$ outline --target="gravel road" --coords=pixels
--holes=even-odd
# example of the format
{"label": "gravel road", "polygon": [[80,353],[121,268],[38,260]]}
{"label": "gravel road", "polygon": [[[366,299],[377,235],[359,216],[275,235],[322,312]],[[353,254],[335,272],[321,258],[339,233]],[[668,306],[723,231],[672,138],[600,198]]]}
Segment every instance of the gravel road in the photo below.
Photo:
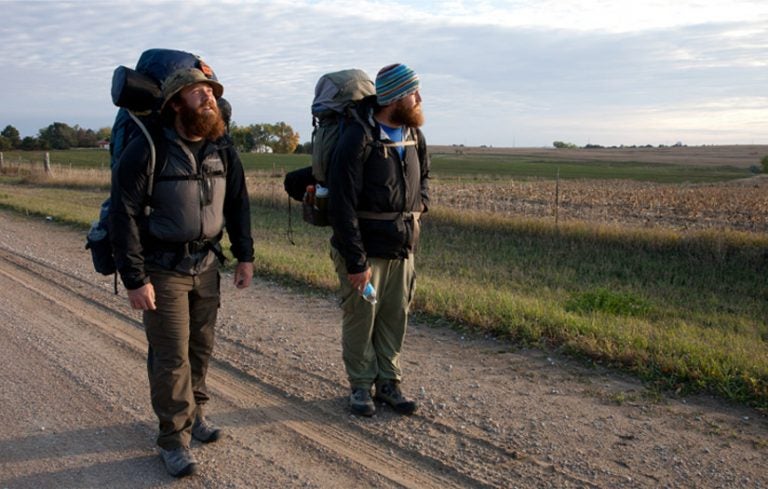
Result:
{"label": "gravel road", "polygon": [[250,289],[236,290],[225,276],[217,342],[208,383],[213,395],[209,416],[227,431],[222,441],[209,445],[192,444],[202,469],[198,475],[178,481],[167,475],[155,449],[156,422],[151,411],[145,367],[146,342],[138,313],[128,307],[124,292],[113,295],[111,279],[92,272],[82,233],[52,222],[0,213],[0,488],[141,488],[146,487],[275,488],[768,488],[768,420],[760,413],[705,397],[681,398],[650,393],[640,382],[612,371],[586,366],[550,351],[523,350],[498,341],[413,322],[406,340],[404,390],[422,404],[416,416],[400,417],[384,406],[372,419],[350,416],[346,409],[347,388],[341,360],[339,312],[333,297],[302,295],[257,277]]}

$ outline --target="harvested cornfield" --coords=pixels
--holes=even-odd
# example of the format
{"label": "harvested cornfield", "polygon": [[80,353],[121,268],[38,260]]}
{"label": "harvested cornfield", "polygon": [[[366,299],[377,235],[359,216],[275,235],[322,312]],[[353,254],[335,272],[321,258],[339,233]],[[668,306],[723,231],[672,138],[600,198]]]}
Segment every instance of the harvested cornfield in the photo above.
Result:
{"label": "harvested cornfield", "polygon": [[550,180],[525,181],[449,182],[434,181],[431,187],[432,204],[457,209],[484,211],[515,217],[550,219],[561,222],[574,221],[642,227],[655,227],[682,230],[724,229],[761,233],[768,232],[768,178],[755,177],[750,179],[710,184],[662,184],[624,180],[562,180],[558,182]]}

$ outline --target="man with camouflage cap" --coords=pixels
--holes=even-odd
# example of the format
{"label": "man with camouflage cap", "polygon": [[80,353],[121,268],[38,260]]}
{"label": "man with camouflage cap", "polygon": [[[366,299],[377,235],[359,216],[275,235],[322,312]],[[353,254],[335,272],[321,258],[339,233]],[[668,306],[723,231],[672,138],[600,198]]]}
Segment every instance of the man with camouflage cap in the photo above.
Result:
{"label": "man with camouflage cap", "polygon": [[[134,138],[125,148],[113,172],[110,218],[111,237],[116,263],[132,307],[143,311],[143,321],[149,346],[147,363],[152,405],[159,420],[158,446],[167,471],[179,478],[196,472],[197,463],[190,450],[191,438],[207,444],[220,438],[222,432],[205,417],[203,407],[209,398],[206,386],[206,374],[214,343],[214,328],[220,300],[218,261],[224,258],[219,244],[225,227],[237,262],[233,279],[238,288],[248,287],[252,279],[254,254],[250,223],[249,202],[242,164],[228,137],[217,103],[224,87],[205,72],[206,66],[178,70],[169,76],[162,85],[162,126],[151,130],[153,145],[145,138]],[[154,178],[148,179],[148,166],[153,149],[156,156]],[[147,203],[147,185],[155,186]]]}

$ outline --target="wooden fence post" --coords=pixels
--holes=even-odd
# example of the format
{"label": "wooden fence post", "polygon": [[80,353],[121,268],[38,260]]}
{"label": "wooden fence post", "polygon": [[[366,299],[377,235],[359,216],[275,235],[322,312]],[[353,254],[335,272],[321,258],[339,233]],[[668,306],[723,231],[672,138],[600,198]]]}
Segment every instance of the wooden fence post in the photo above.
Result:
{"label": "wooden fence post", "polygon": [[45,152],[44,166],[44,170],[46,174],[50,174],[51,173],[50,156],[49,152]]}
{"label": "wooden fence post", "polygon": [[555,204],[555,223],[557,227],[559,220],[559,171],[559,167],[558,167],[556,175],[556,181]]}
{"label": "wooden fence post", "polygon": [[3,152],[0,151],[0,169],[1,171],[4,165],[4,157]]}

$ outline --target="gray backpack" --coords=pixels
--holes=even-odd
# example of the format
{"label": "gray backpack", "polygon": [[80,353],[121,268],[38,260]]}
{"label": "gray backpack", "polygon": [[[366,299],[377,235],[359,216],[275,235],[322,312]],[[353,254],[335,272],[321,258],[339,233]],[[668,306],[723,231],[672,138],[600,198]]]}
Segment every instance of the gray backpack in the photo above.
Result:
{"label": "gray backpack", "polygon": [[[354,106],[366,96],[375,95],[375,84],[364,71],[357,69],[348,69],[326,74],[320,77],[315,88],[315,95],[311,109],[313,118],[312,147],[312,174],[317,182],[325,185],[327,172],[334,149],[337,143],[344,124],[351,118],[359,118]],[[367,123],[362,125],[367,128]]]}
{"label": "gray backpack", "polygon": [[[349,69],[325,74],[318,80],[311,109],[313,118],[312,147],[312,165],[287,173],[284,180],[284,187],[290,198],[302,203],[302,217],[305,222],[317,226],[328,226],[330,222],[327,213],[327,174],[332,157],[342,132],[352,122],[358,122],[364,130],[366,141],[362,160],[366,160],[375,146],[385,148],[412,145],[417,145],[415,134],[409,142],[385,143],[373,136],[373,124],[360,113],[365,111],[365,104],[359,104],[367,97],[375,95],[375,85],[364,71],[357,69]],[[289,235],[291,229],[289,208]],[[392,219],[390,215],[381,218]]]}

